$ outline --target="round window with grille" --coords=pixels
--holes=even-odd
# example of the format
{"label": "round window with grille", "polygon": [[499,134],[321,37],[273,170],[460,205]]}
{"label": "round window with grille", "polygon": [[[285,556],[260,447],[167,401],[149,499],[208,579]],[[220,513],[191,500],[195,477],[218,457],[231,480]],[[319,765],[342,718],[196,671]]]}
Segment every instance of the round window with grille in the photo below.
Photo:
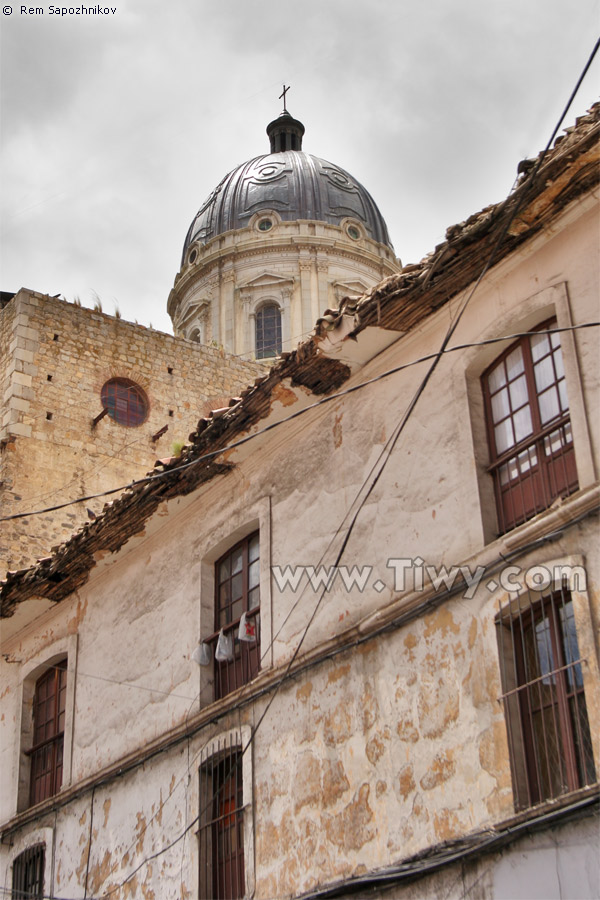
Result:
{"label": "round window with grille", "polygon": [[129,427],[140,426],[147,418],[149,406],[147,397],[142,389],[133,381],[123,378],[113,378],[105,383],[101,391],[101,402],[111,418],[120,424]]}

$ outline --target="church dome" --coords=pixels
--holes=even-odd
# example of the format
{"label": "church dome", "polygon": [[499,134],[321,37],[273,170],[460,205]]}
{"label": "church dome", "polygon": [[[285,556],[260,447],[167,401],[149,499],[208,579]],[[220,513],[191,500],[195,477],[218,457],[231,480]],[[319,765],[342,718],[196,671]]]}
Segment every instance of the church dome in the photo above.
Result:
{"label": "church dome", "polygon": [[271,152],[245,162],[228,173],[211,193],[195,217],[187,234],[183,250],[183,260],[191,243],[206,244],[220,234],[248,226],[252,217],[263,211],[275,211],[282,221],[308,220],[325,222],[332,225],[341,225],[344,220],[355,219],[361,224],[369,238],[393,250],[384,220],[372,197],[362,185],[341,167],[301,150],[304,125],[285,111],[266,128],[271,142]]}

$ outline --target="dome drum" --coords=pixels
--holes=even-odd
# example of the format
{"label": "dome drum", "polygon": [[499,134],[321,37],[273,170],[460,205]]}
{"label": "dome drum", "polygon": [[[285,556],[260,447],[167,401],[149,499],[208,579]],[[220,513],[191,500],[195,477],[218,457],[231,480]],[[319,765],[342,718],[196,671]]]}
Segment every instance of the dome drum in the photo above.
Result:
{"label": "dome drum", "polygon": [[290,350],[313,329],[314,323],[326,308],[337,305],[342,291],[357,296],[400,268],[381,213],[367,190],[343,168],[301,150],[304,126],[285,111],[267,127],[272,151],[243,163],[228,173],[206,199],[190,226],[184,244],[181,267],[167,303],[176,334],[218,344],[230,352],[264,358],[265,347]]}

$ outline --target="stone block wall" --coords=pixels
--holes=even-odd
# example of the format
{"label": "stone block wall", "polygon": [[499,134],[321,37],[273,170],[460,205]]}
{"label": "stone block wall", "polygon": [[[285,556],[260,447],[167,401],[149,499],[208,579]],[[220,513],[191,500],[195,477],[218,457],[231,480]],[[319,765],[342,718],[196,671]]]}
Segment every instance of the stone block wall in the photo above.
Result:
{"label": "stone block wall", "polygon": [[[222,405],[265,371],[263,366],[225,354],[222,350],[204,346],[23,288],[0,312],[0,389],[2,400],[0,431],[0,517],[53,506],[123,485],[151,470],[156,460],[174,455],[174,444],[184,443],[202,415]],[[88,508],[97,514],[114,495],[64,507],[51,513],[3,522],[0,532],[0,578],[9,569],[23,568],[46,554],[88,519]],[[92,421],[102,412],[101,389],[107,380],[117,377],[131,379],[143,389],[149,401],[149,415],[141,426],[127,428],[106,415],[95,426]],[[167,425],[167,431],[153,441],[153,436]]]}

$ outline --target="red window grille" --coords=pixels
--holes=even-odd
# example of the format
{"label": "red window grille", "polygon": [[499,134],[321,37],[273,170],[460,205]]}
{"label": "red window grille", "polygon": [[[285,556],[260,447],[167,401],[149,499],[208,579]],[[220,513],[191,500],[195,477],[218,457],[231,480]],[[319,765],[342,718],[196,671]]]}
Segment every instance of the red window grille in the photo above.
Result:
{"label": "red window grille", "polygon": [[62,783],[67,677],[67,661],[63,660],[52,667],[36,682],[33,705],[33,745],[29,753],[31,760],[30,795],[30,805],[34,805],[56,794],[60,789]]}
{"label": "red window grille", "polygon": [[[254,678],[260,669],[260,578],[259,533],[255,532],[237,544],[217,561],[215,568],[215,632],[206,641],[212,645],[214,656],[220,632],[232,638],[233,659],[224,661],[214,660],[215,700],[223,697]],[[244,612],[249,623],[254,626],[255,641],[239,641],[238,636],[240,620]]]}
{"label": "red window grille", "polygon": [[104,384],[101,391],[101,401],[104,409],[108,410],[108,415],[115,421],[122,425],[129,427],[139,426],[146,420],[149,406],[147,398],[143,390],[131,380],[122,378],[114,378]]}
{"label": "red window grille", "polygon": [[584,691],[583,675],[576,630],[572,598],[567,588],[563,587],[538,600],[521,596],[511,601],[498,616],[501,671],[515,802],[518,810],[596,782],[593,752]]}
{"label": "red window grille", "polygon": [[578,482],[560,340],[560,335],[540,333],[556,326],[556,320],[551,320],[514,344],[485,372],[482,378],[491,462],[489,470],[494,480],[498,516],[499,532],[504,533],[531,518],[546,508],[559,496],[565,496],[577,490]]}
{"label": "red window grille", "polygon": [[200,896],[206,900],[236,900],[245,896],[243,779],[242,774],[242,754],[238,746],[224,741],[222,746],[200,769],[200,825],[198,834],[200,855]]}
{"label": "red window grille", "polygon": [[279,307],[274,304],[270,304],[263,307],[257,312],[255,321],[256,337],[256,358],[259,359],[275,357],[281,354],[282,347],[281,326],[281,313]]}
{"label": "red window grille", "polygon": [[15,858],[13,863],[11,900],[27,898],[31,900],[39,900],[43,899],[44,880],[45,844],[39,844],[29,848]]}

